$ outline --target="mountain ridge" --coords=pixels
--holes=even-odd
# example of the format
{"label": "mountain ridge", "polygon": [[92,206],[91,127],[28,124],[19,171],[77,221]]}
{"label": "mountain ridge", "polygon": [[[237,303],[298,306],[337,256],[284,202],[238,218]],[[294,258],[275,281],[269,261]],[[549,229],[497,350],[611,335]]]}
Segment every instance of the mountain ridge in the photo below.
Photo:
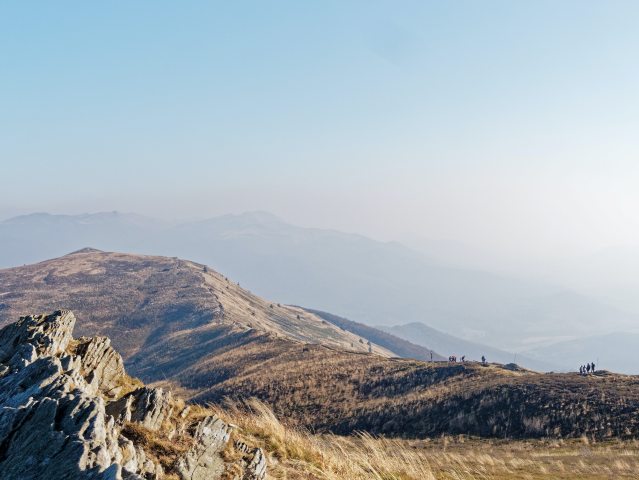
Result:
{"label": "mountain ridge", "polygon": [[122,251],[189,258],[224,272],[261,295],[282,303],[306,305],[371,325],[391,325],[419,321],[456,336],[504,350],[520,350],[533,340],[548,344],[573,336],[590,336],[626,330],[628,325],[636,324],[638,317],[584,296],[569,294],[554,285],[530,282],[482,271],[448,266],[395,242],[379,242],[360,235],[296,226],[264,212],[215,217],[204,220],[160,225],[149,219],[151,226],[122,214],[105,213],[94,215],[88,224],[85,217],[66,216],[57,229],[54,215],[46,223],[34,218],[20,226],[0,221],[0,265],[18,265],[60,256],[88,245],[108,251]]}
{"label": "mountain ridge", "polygon": [[634,438],[639,430],[639,386],[637,378],[597,371],[594,375],[536,373],[513,365],[431,362],[396,357],[372,342],[372,354],[367,341],[297,307],[273,304],[255,296],[203,265],[174,258],[141,256],[89,251],[31,265],[0,271],[0,321],[7,323],[19,311],[42,311],[42,305],[72,305],[84,312],[76,328],[85,336],[111,336],[113,345],[122,349],[125,367],[155,388],[169,388],[198,403],[222,405],[225,401],[256,397],[274,409],[275,413],[292,425],[315,431],[348,434],[361,431],[393,437],[418,438],[457,434],[503,438],[557,437]]}

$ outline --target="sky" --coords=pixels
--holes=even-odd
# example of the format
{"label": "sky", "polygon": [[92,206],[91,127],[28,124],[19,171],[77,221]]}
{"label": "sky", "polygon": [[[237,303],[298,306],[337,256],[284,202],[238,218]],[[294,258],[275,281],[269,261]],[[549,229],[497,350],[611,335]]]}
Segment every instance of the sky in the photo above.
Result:
{"label": "sky", "polygon": [[362,233],[379,239],[426,238],[449,239],[507,255],[536,259],[591,251],[617,245],[639,245],[639,28],[639,3],[632,1],[371,1],[149,1],[4,1],[0,5],[0,218],[36,211],[71,213],[118,210],[168,218],[197,218],[256,209],[270,211],[295,223]]}

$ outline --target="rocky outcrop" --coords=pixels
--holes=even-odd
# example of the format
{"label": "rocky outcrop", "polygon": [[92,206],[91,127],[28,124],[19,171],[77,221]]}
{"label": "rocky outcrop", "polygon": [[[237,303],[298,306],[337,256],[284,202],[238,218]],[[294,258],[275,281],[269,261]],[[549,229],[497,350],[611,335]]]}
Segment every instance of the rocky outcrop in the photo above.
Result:
{"label": "rocky outcrop", "polygon": [[164,421],[170,418],[174,410],[171,393],[160,388],[154,388],[142,387],[126,395],[110,404],[107,408],[107,412],[115,417],[120,425],[129,422],[135,422],[152,431],[158,431],[162,426]]}
{"label": "rocky outcrop", "polygon": [[[7,480],[64,479],[161,479],[169,473],[184,480],[219,480],[229,467],[220,455],[229,442],[230,429],[223,421],[213,415],[190,419],[188,409],[181,408],[177,415],[176,403],[169,391],[140,386],[126,375],[121,357],[110,345],[109,338],[72,338],[75,316],[69,311],[57,311],[50,315],[24,316],[16,323],[0,329],[0,477]],[[233,465],[233,472],[242,471],[243,479],[260,480],[264,479],[265,463],[262,451],[251,452],[251,461],[243,460],[248,452],[242,451],[241,465]]]}
{"label": "rocky outcrop", "polygon": [[122,386],[120,383],[125,374],[124,365],[122,358],[111,346],[110,338],[104,337],[99,337],[91,338],[81,337],[75,349],[74,353],[79,357],[81,370],[90,385],[104,396],[111,398],[115,398],[120,394]]}
{"label": "rocky outcrop", "polygon": [[248,461],[245,460],[245,469],[244,480],[262,480],[266,478],[266,459],[261,449],[259,448],[251,448],[243,442],[236,440],[235,447],[238,451],[248,455]]}
{"label": "rocky outcrop", "polygon": [[220,476],[224,471],[224,465],[218,453],[222,449],[229,440],[230,429],[222,421],[214,417],[209,417],[199,422],[195,430],[194,437],[197,440],[195,444],[178,463],[178,471],[183,478],[193,480],[207,480],[216,476]]}

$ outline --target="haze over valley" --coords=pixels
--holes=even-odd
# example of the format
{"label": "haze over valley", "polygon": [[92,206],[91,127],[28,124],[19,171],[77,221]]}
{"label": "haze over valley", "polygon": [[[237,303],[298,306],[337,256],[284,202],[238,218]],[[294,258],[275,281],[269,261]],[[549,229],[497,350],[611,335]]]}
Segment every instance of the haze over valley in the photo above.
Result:
{"label": "haze over valley", "polygon": [[[605,296],[585,295],[560,284],[454,265],[395,242],[380,242],[360,235],[295,226],[265,211],[215,217],[200,221],[171,223],[133,214],[106,212],[95,214],[73,215],[36,214],[13,218],[0,223],[0,265],[9,266],[40,261],[89,246],[110,251],[133,252],[182,257],[213,266],[256,293],[283,303],[319,309],[370,325],[392,328],[417,322],[460,339],[459,343],[447,343],[444,336],[426,335],[421,344],[444,354],[456,354],[479,360],[482,348],[489,357],[502,362],[519,360],[523,365],[543,370],[571,369],[581,356],[593,355],[608,368],[635,374],[631,348],[619,350],[609,335],[637,332],[639,315],[607,303]],[[629,334],[624,345],[634,346],[638,336]]]}

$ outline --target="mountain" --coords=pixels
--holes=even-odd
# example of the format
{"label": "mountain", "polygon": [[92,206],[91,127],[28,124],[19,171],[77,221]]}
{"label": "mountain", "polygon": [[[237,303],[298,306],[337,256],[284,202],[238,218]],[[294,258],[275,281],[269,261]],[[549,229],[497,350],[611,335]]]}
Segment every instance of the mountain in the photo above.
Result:
{"label": "mountain", "polygon": [[166,391],[147,387],[126,374],[122,359],[105,337],[73,338],[72,334],[76,319],[72,312],[57,311],[49,315],[26,316],[0,330],[0,472],[3,480],[43,480],[54,479],[77,480],[140,480],[146,478],[192,480],[198,478],[217,480],[230,477],[246,480],[264,480],[266,476],[266,459],[263,451],[238,442],[230,443],[232,428],[211,411],[202,408],[196,411]]}
{"label": "mountain", "polygon": [[422,322],[455,336],[507,350],[518,350],[524,346],[549,344],[558,340],[628,330],[639,324],[638,317],[557,286],[444,264],[394,242],[379,242],[359,235],[295,226],[267,213],[253,212],[248,214],[222,216],[200,221],[177,224],[168,224],[129,214],[114,213],[72,216],[62,216],[41,214],[15,218],[0,223],[0,265],[13,266],[47,258],[90,245],[102,249],[191,258],[200,263],[214,266],[259,294],[278,302],[313,306],[319,310],[333,312],[353,320],[374,325],[393,325]]}
{"label": "mountain", "polygon": [[557,362],[556,358],[550,357],[546,358],[543,354],[532,356],[522,355],[504,351],[449,335],[421,323],[411,323],[407,324],[384,328],[384,330],[396,336],[410,341],[427,348],[431,348],[440,352],[446,352],[459,358],[464,355],[468,360],[480,361],[483,356],[490,361],[507,364],[516,363],[530,369],[541,371],[560,370],[565,367],[565,362]]}
{"label": "mountain", "polygon": [[[69,354],[93,362],[102,357],[113,358],[104,338],[89,348],[86,337],[109,336],[114,347],[122,350],[124,366],[154,388],[169,388],[200,404],[217,404],[254,397],[264,401],[289,423],[320,432],[352,433],[357,431],[411,438],[449,434],[515,438],[588,436],[598,439],[639,436],[639,379],[601,371],[594,375],[536,373],[512,365],[434,362],[397,358],[394,352],[341,328],[301,308],[269,302],[254,295],[204,265],[174,258],[129,255],[85,249],[57,259],[0,271],[0,321],[8,324],[22,312],[45,311],[43,305],[78,308],[77,330],[86,338],[67,343]],[[19,346],[24,335],[9,335],[7,351],[0,355],[1,376],[30,360],[52,343],[41,334],[54,334],[43,318],[32,316],[26,331],[34,334],[35,348]],[[137,404],[157,397],[132,380],[118,380],[106,387],[104,398],[137,392],[131,399],[133,416]],[[31,370],[25,370],[11,394],[26,399],[27,378],[40,378]],[[84,373],[88,382],[121,369],[117,360],[109,360],[111,367]],[[64,360],[65,372],[77,360]],[[145,434],[134,426],[131,434]],[[6,390],[0,384],[0,398]]]}
{"label": "mountain", "polygon": [[355,352],[369,352],[390,357],[395,354],[347,332],[300,308],[269,302],[252,294],[227,278],[203,265],[175,258],[131,255],[112,253],[86,248],[65,256],[35,264],[0,271],[0,325],[26,313],[45,310],[47,306],[73,310],[82,318],[77,328],[81,335],[108,335],[121,353],[132,373],[150,381],[184,373],[193,365],[206,361],[209,354],[233,348],[246,348],[251,344],[269,344],[280,340],[295,346],[308,343]]}
{"label": "mountain", "polygon": [[313,309],[305,308],[305,310],[318,316],[342,329],[363,337],[368,339],[377,344],[394,352],[401,357],[427,361],[442,361],[446,358],[432,350],[411,342],[382,330],[371,327],[361,323],[355,322],[333,314]]}

